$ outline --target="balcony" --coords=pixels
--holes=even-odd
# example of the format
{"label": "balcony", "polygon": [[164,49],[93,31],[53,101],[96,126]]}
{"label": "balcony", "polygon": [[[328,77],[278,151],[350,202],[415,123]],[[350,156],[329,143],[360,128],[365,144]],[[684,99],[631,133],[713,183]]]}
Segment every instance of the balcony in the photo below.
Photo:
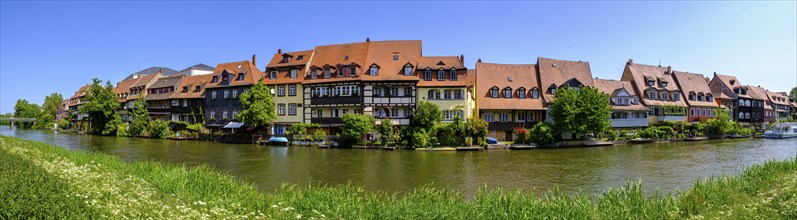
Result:
{"label": "balcony", "polygon": [[171,112],[171,108],[157,108],[149,107],[148,110],[148,112]]}
{"label": "balcony", "polygon": [[529,128],[535,125],[538,122],[489,122],[488,125],[488,130],[501,131],[512,131],[515,127],[519,126],[523,126],[525,128]]}
{"label": "balcony", "polygon": [[331,124],[343,124],[342,118],[336,117],[329,117],[327,118],[311,118],[311,123],[324,124],[330,125]]}
{"label": "balcony", "polygon": [[612,127],[616,128],[635,127],[645,127],[649,126],[649,122],[647,118],[632,118],[628,119],[611,119],[611,121]]}
{"label": "balcony", "polygon": [[347,104],[360,104],[361,100],[361,96],[334,96],[330,97],[311,97],[310,102],[311,100],[311,105],[326,105]]}

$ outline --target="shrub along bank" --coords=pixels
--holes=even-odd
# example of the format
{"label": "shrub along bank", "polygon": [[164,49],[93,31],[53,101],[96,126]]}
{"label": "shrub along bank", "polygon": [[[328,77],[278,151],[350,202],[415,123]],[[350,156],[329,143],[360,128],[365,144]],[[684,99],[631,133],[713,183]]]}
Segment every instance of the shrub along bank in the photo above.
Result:
{"label": "shrub along bank", "polygon": [[425,187],[401,195],[366,192],[362,187],[346,185],[332,187],[285,185],[273,193],[265,194],[259,192],[251,185],[207,167],[189,168],[152,162],[125,163],[113,156],[103,154],[75,152],[49,145],[0,136],[0,219],[39,218],[54,217],[72,219],[113,218],[194,218],[323,219],[353,218],[362,219],[685,219],[691,218],[730,219],[797,219],[797,160],[791,160],[765,163],[748,168],[738,176],[720,177],[697,181],[691,189],[671,195],[656,194],[644,195],[641,184],[635,183],[594,196],[554,192],[541,196],[521,191],[498,189],[483,189],[473,199],[466,199],[460,191]]}

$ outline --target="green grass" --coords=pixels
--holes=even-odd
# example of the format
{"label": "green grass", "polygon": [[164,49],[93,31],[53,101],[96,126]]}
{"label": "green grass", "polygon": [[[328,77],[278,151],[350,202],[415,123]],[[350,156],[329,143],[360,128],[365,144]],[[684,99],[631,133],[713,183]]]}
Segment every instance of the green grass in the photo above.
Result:
{"label": "green grass", "polygon": [[7,137],[0,136],[0,219],[41,218],[93,219],[144,218],[195,218],[325,219],[598,219],[797,219],[797,164],[796,160],[776,161],[750,167],[738,176],[719,177],[696,181],[691,189],[673,194],[644,194],[640,183],[629,183],[626,187],[608,190],[599,195],[567,194],[554,191],[543,195],[535,195],[529,192],[501,189],[483,189],[473,198],[466,198],[460,191],[429,187],[421,187],[402,195],[368,192],[361,187],[349,185],[331,186],[307,186],[285,185],[273,193],[263,194],[249,184],[207,167],[190,168],[153,162],[124,163],[114,156],[94,153],[72,152],[59,147]]}

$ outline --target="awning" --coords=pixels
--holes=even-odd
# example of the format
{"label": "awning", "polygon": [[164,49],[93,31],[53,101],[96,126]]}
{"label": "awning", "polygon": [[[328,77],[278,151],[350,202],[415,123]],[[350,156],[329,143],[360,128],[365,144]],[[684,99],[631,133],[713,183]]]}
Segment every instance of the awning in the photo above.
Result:
{"label": "awning", "polygon": [[245,124],[244,123],[238,122],[229,122],[228,124],[223,127],[224,128],[231,128],[236,129],[241,127]]}

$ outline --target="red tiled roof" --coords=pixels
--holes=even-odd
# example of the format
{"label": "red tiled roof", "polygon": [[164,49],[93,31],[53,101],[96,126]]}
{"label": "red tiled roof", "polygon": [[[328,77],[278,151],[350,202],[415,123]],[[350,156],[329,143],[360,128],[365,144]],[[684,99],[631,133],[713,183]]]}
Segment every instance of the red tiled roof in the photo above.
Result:
{"label": "red tiled roof", "polygon": [[[398,40],[396,41],[373,41],[367,42],[367,54],[365,62],[362,66],[363,72],[360,78],[364,81],[417,81],[420,79],[416,76],[408,76],[403,73],[403,68],[406,64],[410,63],[416,66],[421,58],[422,44],[421,40]],[[378,66],[379,70],[377,75],[373,76],[369,74],[369,68],[374,64]],[[398,59],[394,61],[394,55],[398,55]]]}
{"label": "red tiled roof", "polygon": [[553,95],[546,90],[551,86],[560,87],[570,80],[573,79],[578,80],[583,86],[593,87],[593,83],[589,62],[560,60],[548,58],[539,57],[538,62],[540,86],[543,88],[542,93],[546,102],[553,102]]}
{"label": "red tiled roof", "polygon": [[[497,64],[476,62],[476,78],[477,90],[475,96],[478,101],[478,105],[479,109],[511,109],[534,110],[545,110],[541,97],[537,99],[532,99],[530,95],[533,88],[537,88],[540,95],[544,92],[539,87],[539,81],[537,77],[537,65],[531,64]],[[509,87],[513,90],[513,99],[503,98],[502,89]],[[518,99],[516,90],[520,88],[525,88],[526,94],[526,99]],[[499,90],[499,98],[492,98],[490,90],[497,87]]]}
{"label": "red tiled roof", "polygon": [[[630,96],[637,96],[637,95],[631,83],[626,81],[620,81],[601,79],[594,79],[593,82],[595,88],[602,92],[607,94],[611,97],[612,96],[621,89],[626,91]],[[636,110],[643,111],[649,109],[640,103],[640,104],[624,106],[618,105],[611,105],[612,109],[617,110]]]}
{"label": "red tiled roof", "polygon": [[[214,71],[213,76],[218,76],[218,82],[214,83],[210,83],[205,87],[207,88],[226,87],[235,86],[252,85],[258,82],[264,75],[261,71],[248,60],[233,62],[218,64]],[[229,75],[229,85],[221,85],[222,81],[222,73],[227,72]],[[239,74],[245,74],[243,80],[237,80]]]}
{"label": "red tiled roof", "polygon": [[[179,84],[176,88],[174,93],[172,94],[170,98],[175,99],[184,99],[199,98],[203,98],[206,85],[211,81],[213,74],[204,74],[206,75],[187,76],[182,79]],[[188,87],[188,92],[183,92],[183,87]],[[196,92],[196,86],[200,86],[200,90]]]}
{"label": "red tiled roof", "polygon": [[[291,66],[302,66],[307,64],[311,60],[314,50],[306,50],[302,51],[288,52],[282,53],[278,53],[274,54],[270,61],[265,68],[273,68]],[[288,56],[290,57],[287,63],[282,62],[284,56]],[[303,59],[299,59],[300,56]]]}
{"label": "red tiled roof", "polygon": [[[625,69],[632,77],[632,82],[640,94],[640,96],[642,103],[648,106],[663,106],[672,105],[684,107],[688,107],[684,100],[684,95],[678,88],[672,77],[671,71],[671,67],[664,67],[640,64],[630,61],[626,63]],[[645,92],[646,91],[652,88],[659,91],[664,90],[671,92],[679,92],[679,101],[674,101],[671,99],[667,101],[657,99],[655,100],[649,99]],[[646,79],[654,78],[657,80],[653,86],[647,86]],[[662,87],[658,80],[662,79],[667,82],[666,87]],[[623,78],[624,82],[629,79]]]}
{"label": "red tiled roof", "polygon": [[[715,73],[715,77],[721,81],[725,87],[732,90],[738,88],[742,88],[744,87],[738,80],[735,76],[726,75],[718,74]],[[752,98],[751,96],[743,94],[736,94],[736,96],[744,98]],[[722,93],[722,98],[730,99],[733,97],[727,97],[727,95],[723,94]],[[734,91],[729,91],[732,92]]]}
{"label": "red tiled roof", "polygon": [[706,101],[700,101],[697,99],[693,100],[689,100],[690,94],[694,92],[697,97],[701,92],[705,95],[710,95],[713,97],[714,95],[706,82],[705,78],[702,74],[683,72],[677,71],[673,71],[673,75],[676,80],[680,90],[684,93],[686,103],[690,106],[701,107],[718,107],[718,104],[714,101],[708,101],[707,99],[703,99]]}
{"label": "red tiled roof", "polygon": [[766,93],[770,101],[778,105],[790,105],[789,101],[789,97],[787,96],[785,92],[775,92],[767,90],[766,89]]}

